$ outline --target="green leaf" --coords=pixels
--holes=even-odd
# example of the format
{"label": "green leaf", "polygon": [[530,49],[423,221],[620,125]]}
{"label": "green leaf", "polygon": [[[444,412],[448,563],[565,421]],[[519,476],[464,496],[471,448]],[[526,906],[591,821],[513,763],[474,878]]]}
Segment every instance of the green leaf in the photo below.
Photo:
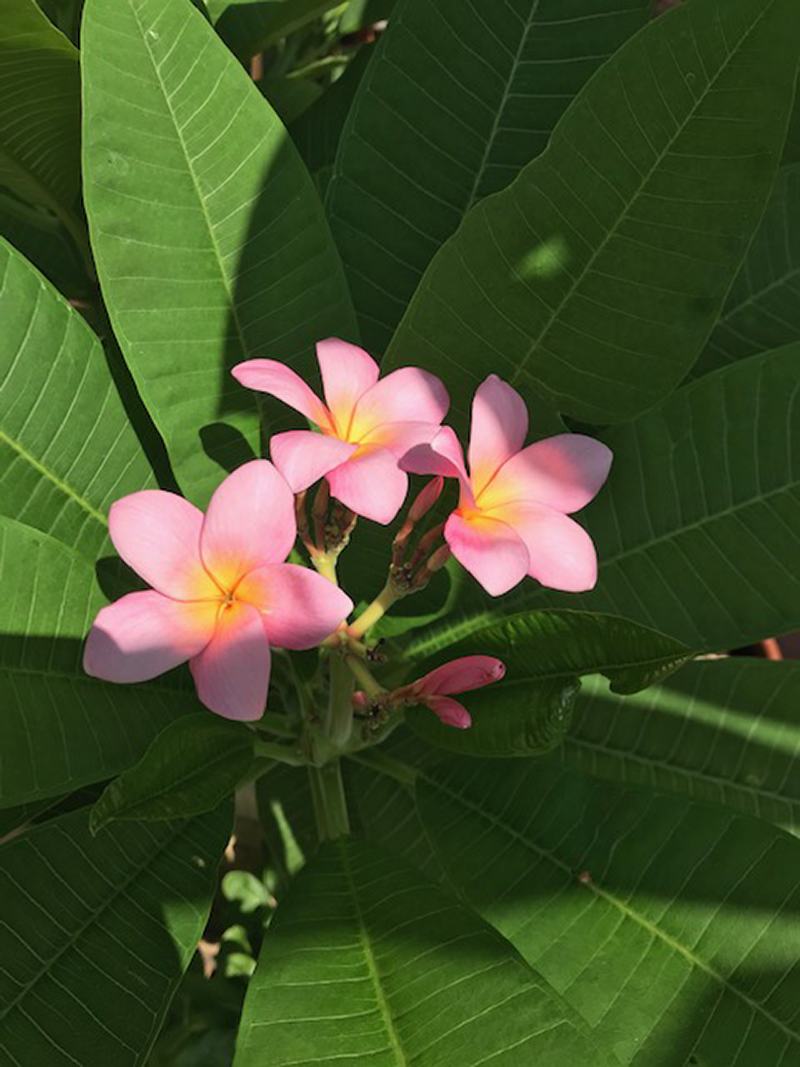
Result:
{"label": "green leaf", "polygon": [[696,1062],[721,1067],[788,1067],[800,1054],[796,1009],[800,986],[800,933],[796,919],[800,898],[800,842],[771,826],[720,807],[596,781],[545,761],[497,763],[473,764],[467,777],[460,761],[427,772],[417,787],[423,820],[451,877],[468,899],[585,1018],[602,1046],[610,1045],[623,1067],[659,1067]]}
{"label": "green leaf", "polygon": [[198,815],[215,808],[232,793],[254,765],[254,733],[243,725],[218,720],[210,716],[190,715],[172,722],[156,736],[138,763],[111,782],[91,810],[89,829],[94,834],[114,820],[161,821]]}
{"label": "green leaf", "polygon": [[600,564],[597,588],[589,594],[560,594],[525,583],[505,602],[508,606],[566,606],[614,613],[649,625],[697,649],[726,650],[800,626],[800,408],[795,402],[800,343],[735,364],[706,376],[677,393],[661,406],[604,437],[616,455],[609,482],[580,518],[596,543]]}
{"label": "green leaf", "polygon": [[673,676],[635,696],[620,697],[610,692],[600,679],[587,679],[577,700],[573,724],[558,754],[567,766],[619,784],[642,785],[704,801],[716,802],[772,823],[800,837],[800,663],[732,658],[691,663]]}
{"label": "green leaf", "polygon": [[400,862],[352,839],[325,845],[297,879],[268,932],[245,1001],[233,1067],[286,1067],[290,1064],[335,1064],[345,1059],[404,1067],[412,1062],[420,1067],[474,1067],[491,1060],[511,1065],[608,1063],[578,1027],[567,1009],[540,978],[523,965],[511,948],[468,912]]}
{"label": "green leaf", "polygon": [[[544,150],[550,134],[568,104],[602,62],[649,19],[650,0],[573,0],[568,9],[534,0],[464,2],[460,0],[409,0],[394,11],[357,93],[342,139],[327,207],[347,272],[366,347],[383,352],[429,263],[442,244],[455,232],[468,210],[482,198],[507,186],[524,166]],[[395,351],[400,363],[422,356],[453,374],[443,355],[428,344]]]}
{"label": "green leaf", "polygon": [[764,218],[749,248],[741,270],[728,296],[721,316],[704,350],[692,371],[692,376],[697,377],[741,358],[794,342],[800,337],[800,164],[780,169]]}
{"label": "green leaf", "polygon": [[570,722],[573,705],[580,689],[580,675],[601,673],[607,677],[616,693],[631,693],[643,689],[671,673],[691,657],[691,650],[674,639],[620,618],[595,613],[547,612],[519,613],[501,622],[456,624],[410,644],[407,654],[428,658],[415,674],[462,656],[492,655],[502,659],[508,670],[503,680],[457,698],[472,712],[473,726],[465,731],[447,727],[427,708],[411,709],[407,714],[408,726],[417,734],[437,746],[466,756],[528,756],[548,750],[561,742]]}
{"label": "green leaf", "polygon": [[85,675],[81,666],[83,640],[97,611],[106,601],[98,585],[94,567],[83,557],[40,532],[6,519],[0,519],[0,578],[4,595],[0,599],[0,790],[0,807],[13,806],[60,794],[112,776],[136,762],[157,733],[176,718],[200,708],[193,691],[187,688],[183,675],[169,675],[145,685],[113,685]]}
{"label": "green leaf", "polygon": [[208,11],[217,31],[232,51],[241,59],[247,59],[316,19],[330,9],[336,7],[341,0],[205,0]]}
{"label": "green leaf", "polygon": [[3,883],[2,989],[3,1062],[28,1067],[98,1067],[138,1067],[145,1062],[181,976],[190,961],[210,910],[218,861],[230,831],[231,811],[227,805],[215,812],[189,822],[117,827],[93,839],[88,831],[86,810],[79,810],[27,834],[3,849],[0,879]]}
{"label": "green leaf", "polygon": [[307,78],[297,77],[267,76],[256,83],[261,91],[283,123],[287,126],[308,110],[323,95],[323,89],[319,84]]}
{"label": "green leaf", "polygon": [[185,0],[88,0],[83,25],[85,196],[98,272],[114,329],[145,404],[164,437],[180,484],[196,503],[204,504],[225,471],[258,449],[258,421],[254,397],[235,382],[227,371],[237,361],[258,355],[280,359],[306,375],[313,365],[312,342],[329,335],[352,336],[354,327],[344,275],[313,184],[286,133],[263,97],[202,16]]}
{"label": "green leaf", "polygon": [[265,840],[269,849],[270,861],[285,882],[297,872],[318,847],[318,834],[309,783],[309,769],[274,763],[267,772],[259,777],[255,785],[259,816]]}
{"label": "green leaf", "polygon": [[291,124],[290,133],[322,197],[326,194],[333,170],[341,133],[350,111],[355,94],[368,63],[372,57],[375,49],[362,47],[338,79],[311,108]]}
{"label": "green leaf", "polygon": [[154,484],[150,467],[126,415],[99,341],[83,320],[17,251],[0,239],[0,384],[0,512],[54,536],[94,562],[107,540],[106,514],[113,499]]}
{"label": "green leaf", "polygon": [[341,19],[339,28],[341,33],[348,34],[356,32],[365,27],[370,27],[379,21],[390,18],[396,6],[396,0],[349,0],[346,10]]}
{"label": "green leaf", "polygon": [[80,75],[77,49],[51,24],[33,0],[0,0],[0,182],[29,202],[45,205],[63,217],[72,216],[80,188]]}
{"label": "green leaf", "polygon": [[465,414],[475,384],[492,370],[528,394],[550,400],[558,410],[586,422],[617,423],[651,407],[677,387],[701,351],[760,218],[773,183],[794,90],[800,35],[795,0],[692,0],[647,26],[604,64],[558,123],[544,155],[526,167],[509,188],[477,204],[429,266],[391,342],[387,364],[393,367],[419,351],[429,356],[426,368],[446,372],[456,411]]}

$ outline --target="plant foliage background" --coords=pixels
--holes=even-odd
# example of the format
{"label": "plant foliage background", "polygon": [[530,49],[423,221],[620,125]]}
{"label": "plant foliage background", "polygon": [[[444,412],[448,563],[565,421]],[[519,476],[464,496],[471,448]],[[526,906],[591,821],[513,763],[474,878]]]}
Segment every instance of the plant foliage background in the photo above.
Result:
{"label": "plant foliage background", "polygon": [[[795,0],[567,0],[207,0],[0,0],[0,442],[0,603],[1,1063],[11,1065],[279,1067],[334,1063],[666,1067],[790,1067],[800,1061],[800,770],[800,667],[718,654],[800,627],[800,124],[794,103],[800,24]],[[112,500],[160,484],[203,506],[225,472],[261,451],[265,433],[287,428],[282,411],[256,405],[227,373],[242,358],[279,358],[314,382],[313,342],[331,334],[364,344],[387,369],[410,361],[443,377],[461,430],[475,386],[494,371],[524,394],[535,436],[586,427],[614,448],[611,481],[582,517],[599,550],[600,580],[591,594],[559,594],[529,582],[499,601],[488,598],[453,565],[381,628],[391,654],[413,676],[456,654],[495,653],[508,663],[507,679],[470,702],[475,728],[458,734],[419,710],[383,746],[344,762],[353,836],[319,845],[305,768],[258,764],[240,727],[208,720],[181,670],[146,685],[110,686],[81,672],[81,643],[98,608],[132,586],[106,534]],[[390,534],[362,528],[342,561],[347,588],[368,600],[383,583]],[[237,810],[238,854],[217,892],[217,869],[232,828],[234,787],[264,772],[246,794],[261,814],[252,856],[242,861],[250,811]],[[294,721],[294,678],[277,670],[269,711]]]}

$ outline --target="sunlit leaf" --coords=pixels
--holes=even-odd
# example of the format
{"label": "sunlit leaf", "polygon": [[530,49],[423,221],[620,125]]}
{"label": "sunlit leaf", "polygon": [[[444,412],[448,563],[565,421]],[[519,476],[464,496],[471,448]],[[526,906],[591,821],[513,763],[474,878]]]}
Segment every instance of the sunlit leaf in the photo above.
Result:
{"label": "sunlit leaf", "polygon": [[401,1066],[414,1062],[421,1067],[476,1067],[490,1060],[516,1067],[539,1062],[552,1067],[582,1063],[604,1065],[609,1062],[585,1035],[566,1008],[539,977],[523,965],[510,947],[461,906],[453,903],[409,867],[371,847],[349,840],[325,845],[297,879],[268,932],[246,998],[233,1067],[287,1067],[291,1064],[337,1064],[344,1059]]}

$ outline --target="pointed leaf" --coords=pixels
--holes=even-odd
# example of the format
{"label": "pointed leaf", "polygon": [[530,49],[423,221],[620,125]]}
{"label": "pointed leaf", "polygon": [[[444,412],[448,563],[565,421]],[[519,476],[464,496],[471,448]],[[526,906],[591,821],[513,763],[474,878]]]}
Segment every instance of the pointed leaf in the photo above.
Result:
{"label": "pointed leaf", "polygon": [[389,346],[388,365],[404,361],[410,351],[426,353],[430,370],[458,367],[453,407],[465,414],[474,384],[493,370],[527,393],[549,399],[560,411],[586,422],[617,423],[651,407],[677,387],[703,347],[768,199],[783,143],[800,48],[800,25],[794,0],[692,0],[651,23],[612,56],[577,97],[556,128],[545,153],[522,171],[511,187],[478,204],[429,266]]}
{"label": "pointed leaf", "polygon": [[284,37],[292,33],[318,18],[328,10],[337,6],[337,0],[207,0],[206,6],[217,31],[233,52],[242,59],[247,59]]}
{"label": "pointed leaf", "polygon": [[574,721],[558,754],[567,766],[616,783],[649,786],[668,792],[723,804],[738,811],[764,819],[800,837],[800,663],[774,662],[741,657],[688,664],[673,676],[635,696],[619,697],[598,679],[587,679],[576,702]]}
{"label": "pointed leaf", "polygon": [[475,1067],[491,1059],[506,1065],[608,1063],[583,1034],[558,998],[492,931],[401,862],[352,839],[325,845],[298,877],[265,938],[256,971],[248,987],[233,1067],[287,1067],[291,1064],[338,1064],[342,1059],[403,1067],[412,1062],[422,1067]]}
{"label": "pointed leaf", "polygon": [[85,675],[81,665],[83,640],[97,611],[105,602],[92,565],[83,557],[40,532],[0,518],[0,578],[4,595],[0,599],[0,800],[1,808],[73,791],[79,786],[109,778],[136,762],[158,732],[176,718],[201,708],[182,671],[143,685],[113,685]]}
{"label": "pointed leaf", "polygon": [[696,1061],[722,1067],[789,1067],[800,1053],[796,1006],[800,990],[800,842],[769,825],[720,807],[596,781],[545,761],[498,763],[491,761],[464,775],[460,761],[426,772],[418,787],[423,820],[449,873],[473,906],[504,934],[589,1022],[597,1040],[610,1046],[624,1067],[663,1067],[665,1050],[675,1065]]}
{"label": "pointed leaf", "polygon": [[[578,91],[607,57],[649,20],[650,0],[573,0],[567,8],[534,0],[476,0],[470,4],[459,0],[407,0],[395,12],[360,85],[341,141],[327,207],[347,271],[365,344],[383,352],[433,255],[458,227],[469,208],[490,193],[506,187],[529,162],[544,150],[553,127]],[[439,362],[439,353],[427,345],[398,352],[400,362],[408,361],[410,354]]]}
{"label": "pointed leaf", "polygon": [[580,517],[597,545],[600,565],[597,588],[589,594],[560,594],[525,583],[508,599],[515,606],[566,606],[610,612],[642,622],[699,649],[725,650],[800,627],[800,406],[796,403],[800,344],[750,358],[706,376],[675,394],[665,404],[605,436],[616,457],[608,484]]}
{"label": "pointed leaf", "polygon": [[692,369],[692,376],[697,377],[741,358],[794,342],[800,337],[800,164],[780,169],[767,209],[712,334],[696,365]]}
{"label": "pointed leaf", "polygon": [[233,792],[254,765],[254,732],[243,725],[222,721],[209,716],[191,715],[176,720],[157,735],[139,761],[110,783],[91,810],[89,826],[93,835],[111,822],[119,820],[159,821],[195,816],[214,809]]}
{"label": "pointed leaf", "polygon": [[312,181],[274,112],[205,19],[185,0],[88,0],[83,24],[85,196],[98,272],[115,332],[147,408],[164,437],[180,484],[197,503],[204,504],[224,472],[258,450],[258,421],[254,397],[230,377],[231,365],[255,355],[279,359],[306,373],[313,365],[312,343],[323,336],[353,334],[353,321],[343,272]]}
{"label": "pointed leaf", "polygon": [[0,0],[0,185],[6,186],[27,201],[44,205],[61,214],[71,214],[80,191],[80,76],[77,50],[48,20],[33,0]]}
{"label": "pointed leaf", "polygon": [[431,656],[414,673],[415,677],[440,664],[467,655],[491,655],[502,659],[508,669],[503,680],[456,698],[470,710],[474,725],[463,731],[444,725],[428,708],[411,709],[407,714],[407,722],[414,732],[436,746],[467,756],[525,756],[546,751],[560,743],[570,723],[574,702],[580,690],[580,675],[602,673],[611,681],[613,691],[628,693],[643,689],[675,670],[692,656],[691,650],[676,640],[623,619],[597,614],[548,611],[517,614],[499,623],[475,624],[466,635],[467,624],[445,628],[410,644],[408,653],[417,657]]}
{"label": "pointed leaf", "polygon": [[17,251],[0,239],[0,320],[0,413],[0,512],[40,529],[87,556],[93,562],[107,541],[106,512],[115,498],[154,484],[151,469],[128,419],[98,340],[82,319]]}
{"label": "pointed leaf", "polygon": [[32,1067],[95,1067],[99,1064],[132,1067],[145,1063],[181,976],[191,958],[209,912],[216,878],[216,866],[230,831],[232,810],[229,805],[190,822],[118,826],[93,839],[89,833],[85,808],[55,820],[4,847],[0,867],[4,913],[0,991],[4,1062]]}

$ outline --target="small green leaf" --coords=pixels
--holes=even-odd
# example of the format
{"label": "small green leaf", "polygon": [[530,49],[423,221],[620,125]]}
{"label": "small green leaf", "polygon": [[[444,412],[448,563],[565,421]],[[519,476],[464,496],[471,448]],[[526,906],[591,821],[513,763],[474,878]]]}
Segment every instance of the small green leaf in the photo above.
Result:
{"label": "small green leaf", "polygon": [[705,343],[767,202],[778,163],[794,92],[800,37],[796,0],[691,0],[651,23],[616,52],[597,72],[560,120],[543,155],[529,164],[509,187],[479,203],[433,259],[408,306],[386,354],[389,368],[408,361],[409,353],[424,353],[426,369],[446,374],[456,414],[465,419],[474,386],[491,371],[578,420],[603,424],[624,422],[668,396],[683,379]]}
{"label": "small green leaf", "polygon": [[326,844],[298,877],[264,939],[257,968],[248,988],[233,1067],[285,1067],[299,1063],[334,1067],[342,1062],[428,1067],[476,1067],[491,1061],[507,1067],[605,1065],[609,1062],[553,990],[525,965],[501,938],[406,865],[374,848],[349,839]]}
{"label": "small green leaf", "polygon": [[770,822],[800,837],[800,664],[738,657],[690,663],[668,679],[634,696],[618,697],[598,678],[586,680],[576,702],[574,720],[558,755],[570,767],[619,784],[641,785],[703,801],[716,802]]}
{"label": "small green leaf", "polygon": [[0,877],[4,921],[0,930],[0,955],[3,961],[0,988],[3,1063],[39,1067],[139,1067],[146,1062],[172,997],[202,935],[214,893],[218,861],[230,832],[233,811],[228,803],[216,811],[188,822],[115,826],[95,838],[89,833],[85,808],[31,831],[3,848]]}
{"label": "small green leaf", "polygon": [[0,182],[29,202],[44,205],[62,216],[72,216],[80,189],[80,77],[78,51],[48,20],[33,0],[0,0]]}
{"label": "small green leaf", "polygon": [[792,343],[800,336],[800,163],[780,170],[765,214],[749,248],[741,270],[727,298],[721,315],[691,375],[697,377],[742,358]]}
{"label": "small green leaf", "polygon": [[406,714],[409,728],[432,744],[463,755],[503,757],[539,754],[560,743],[569,725],[582,674],[602,673],[609,679],[615,692],[628,693],[643,689],[675,670],[693,656],[690,649],[672,638],[618,617],[596,614],[549,611],[517,614],[502,622],[451,626],[409,645],[409,655],[430,657],[414,674],[421,674],[441,663],[467,655],[494,655],[505,662],[507,670],[504,680],[456,698],[470,710],[474,725],[463,731],[445,725],[427,708],[412,709]]}
{"label": "small green leaf", "polygon": [[228,46],[240,59],[247,59],[284,37],[313,21],[338,4],[341,0],[207,0],[206,5],[211,19],[217,31]]}
{"label": "small green leaf", "polygon": [[275,901],[265,884],[251,872],[243,870],[234,870],[226,873],[222,881],[222,893],[226,900],[238,903],[241,911],[245,914],[250,914],[262,907],[275,907]]}
{"label": "small green leaf", "polygon": [[800,992],[800,932],[796,918],[800,897],[800,841],[767,824],[716,805],[593,780],[547,760],[473,764],[467,776],[460,760],[428,769],[417,781],[422,821],[449,873],[470,904],[516,946],[527,961],[556,987],[589,1023],[598,1042],[612,1049],[623,1067],[661,1067],[691,1063],[690,1054],[715,1067],[788,1067],[800,1054],[796,1009]]}
{"label": "small green leaf", "polygon": [[161,821],[198,815],[213,809],[232,793],[254,764],[254,733],[243,725],[218,720],[212,716],[192,715],[173,722],[156,737],[138,763],[111,782],[91,810],[90,829],[93,834],[115,820]]}

